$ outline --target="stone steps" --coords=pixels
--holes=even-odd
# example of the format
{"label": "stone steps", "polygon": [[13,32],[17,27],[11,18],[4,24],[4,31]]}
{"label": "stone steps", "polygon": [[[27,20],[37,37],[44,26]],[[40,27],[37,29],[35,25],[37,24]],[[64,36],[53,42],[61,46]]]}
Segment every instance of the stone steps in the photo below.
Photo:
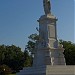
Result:
{"label": "stone steps", "polygon": [[75,75],[75,66],[52,66],[48,65],[46,66],[38,67],[34,67],[24,68],[24,69],[20,71],[21,72],[16,74],[19,75]]}

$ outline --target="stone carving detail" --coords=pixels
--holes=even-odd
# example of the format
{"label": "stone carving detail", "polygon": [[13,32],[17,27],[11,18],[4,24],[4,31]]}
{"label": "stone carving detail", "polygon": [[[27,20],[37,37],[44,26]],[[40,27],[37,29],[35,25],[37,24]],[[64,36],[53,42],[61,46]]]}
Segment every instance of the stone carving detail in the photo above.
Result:
{"label": "stone carving detail", "polygon": [[51,13],[51,7],[50,0],[43,0],[44,11],[46,15],[47,14]]}

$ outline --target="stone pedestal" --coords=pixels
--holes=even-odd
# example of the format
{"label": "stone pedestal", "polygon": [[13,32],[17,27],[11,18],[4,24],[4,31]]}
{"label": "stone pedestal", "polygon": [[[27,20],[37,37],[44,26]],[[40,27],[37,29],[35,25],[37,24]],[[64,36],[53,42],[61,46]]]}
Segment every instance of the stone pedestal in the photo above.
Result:
{"label": "stone pedestal", "polygon": [[39,33],[40,39],[37,43],[36,45],[34,61],[33,65],[36,66],[51,65],[67,65],[65,63],[64,54],[63,56],[64,48],[63,49],[62,45],[59,44],[57,38],[56,22],[57,21],[56,17],[51,14],[46,14],[48,15],[44,15],[40,17],[38,21],[39,23]]}

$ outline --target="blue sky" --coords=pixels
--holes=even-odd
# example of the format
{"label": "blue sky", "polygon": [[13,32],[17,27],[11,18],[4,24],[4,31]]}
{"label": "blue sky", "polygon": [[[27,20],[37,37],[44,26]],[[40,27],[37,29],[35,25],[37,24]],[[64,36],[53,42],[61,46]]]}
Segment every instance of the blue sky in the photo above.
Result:
{"label": "blue sky", "polygon": [[[0,45],[4,44],[7,45],[11,45],[13,44],[22,48],[23,51],[28,40],[28,36],[33,33],[34,33],[38,32],[36,31],[36,27],[38,27],[38,23],[37,20],[41,17],[39,16],[44,15],[43,7],[43,3],[41,2],[44,0],[0,0]],[[75,29],[74,24],[74,0],[51,0],[52,12],[52,14],[56,16],[58,18],[57,27],[58,39],[68,40],[73,42],[75,41],[74,38],[74,27]]]}

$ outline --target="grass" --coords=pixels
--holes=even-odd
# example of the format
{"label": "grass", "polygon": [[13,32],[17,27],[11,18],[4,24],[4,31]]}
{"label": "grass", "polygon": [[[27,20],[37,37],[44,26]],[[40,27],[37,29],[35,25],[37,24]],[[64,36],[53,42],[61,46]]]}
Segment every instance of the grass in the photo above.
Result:
{"label": "grass", "polygon": [[11,75],[17,75],[15,74],[8,74]]}

